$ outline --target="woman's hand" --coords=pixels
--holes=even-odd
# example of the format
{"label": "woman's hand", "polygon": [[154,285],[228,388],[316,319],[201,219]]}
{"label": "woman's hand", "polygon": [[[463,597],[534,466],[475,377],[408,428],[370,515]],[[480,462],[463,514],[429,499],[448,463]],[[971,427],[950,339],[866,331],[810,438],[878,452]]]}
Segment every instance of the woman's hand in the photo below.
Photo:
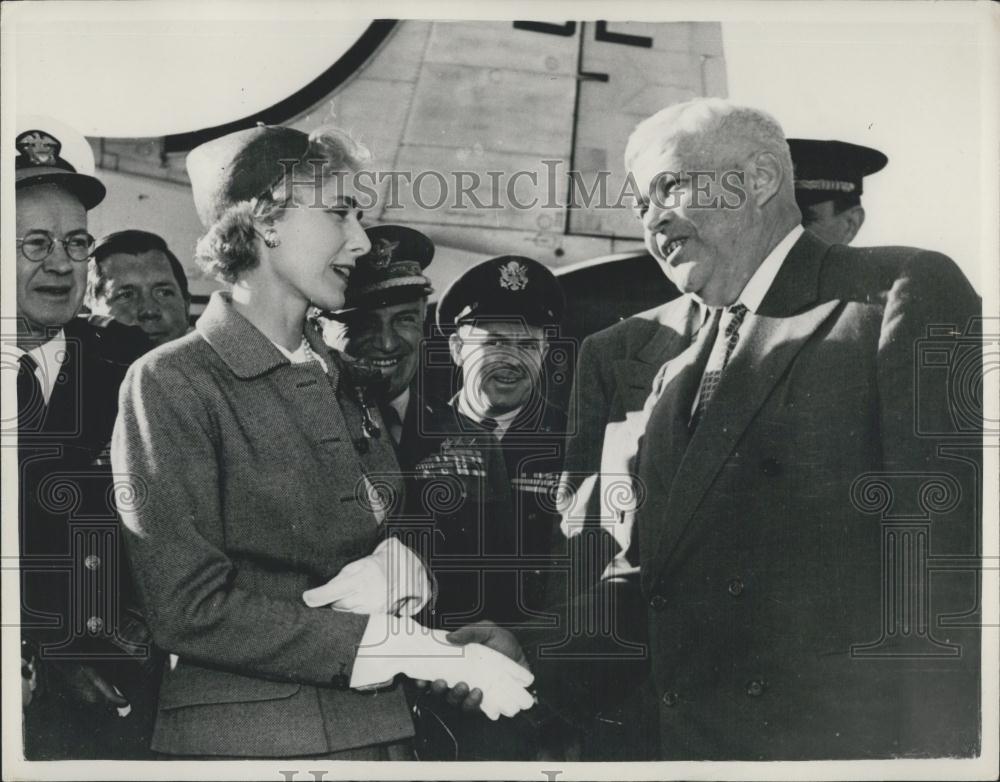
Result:
{"label": "woman's hand", "polygon": [[303,601],[310,607],[328,606],[337,610],[366,615],[383,614],[398,616],[411,616],[419,612],[431,597],[432,589],[425,567],[416,553],[395,538],[389,538],[381,543],[371,555],[348,564],[332,579],[324,585],[304,592]]}

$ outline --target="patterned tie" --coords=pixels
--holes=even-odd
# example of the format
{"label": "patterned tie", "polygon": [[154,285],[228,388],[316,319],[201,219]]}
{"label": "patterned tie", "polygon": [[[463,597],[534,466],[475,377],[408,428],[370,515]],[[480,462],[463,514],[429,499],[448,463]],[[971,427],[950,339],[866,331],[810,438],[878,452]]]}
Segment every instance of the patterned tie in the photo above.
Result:
{"label": "patterned tie", "polygon": [[722,374],[738,341],[740,326],[749,310],[743,305],[738,303],[727,308],[723,314],[718,337],[713,347],[700,384],[697,403],[690,424],[692,431],[700,423],[720,382]]}
{"label": "patterned tie", "polygon": [[37,375],[38,364],[33,357],[25,353],[20,356],[16,385],[18,413],[18,427],[20,431],[29,431],[39,429],[44,416],[46,406],[40,382]]}

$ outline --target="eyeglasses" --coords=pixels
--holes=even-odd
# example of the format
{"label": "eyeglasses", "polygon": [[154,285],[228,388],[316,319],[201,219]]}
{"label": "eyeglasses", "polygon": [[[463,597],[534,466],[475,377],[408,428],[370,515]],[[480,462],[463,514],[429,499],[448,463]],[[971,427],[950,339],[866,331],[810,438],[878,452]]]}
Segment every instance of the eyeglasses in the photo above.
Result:
{"label": "eyeglasses", "polygon": [[24,237],[17,237],[17,243],[24,257],[32,262],[42,262],[52,253],[56,240],[62,244],[67,255],[71,260],[79,262],[87,261],[93,253],[95,246],[95,238],[84,231],[76,232],[68,235],[61,239],[54,238],[48,231],[37,230],[28,232]]}

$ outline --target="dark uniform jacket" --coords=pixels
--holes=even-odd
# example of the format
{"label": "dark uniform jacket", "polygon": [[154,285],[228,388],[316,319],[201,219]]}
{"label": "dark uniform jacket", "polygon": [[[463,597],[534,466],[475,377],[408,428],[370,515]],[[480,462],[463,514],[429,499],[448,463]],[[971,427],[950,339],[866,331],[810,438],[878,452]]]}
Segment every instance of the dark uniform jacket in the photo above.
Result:
{"label": "dark uniform jacket", "polygon": [[652,675],[643,690],[658,726],[656,756],[665,759],[822,759],[974,755],[980,747],[978,589],[981,414],[974,394],[980,375],[981,302],[955,264],[944,256],[912,248],[852,248],[828,245],[807,232],[795,243],[759,309],[744,320],[737,345],[705,416],[692,434],[688,427],[690,408],[711,346],[692,332],[694,302],[688,297],[668,304],[660,320],[674,331],[660,399],[652,409],[638,448],[638,478],[646,493],[637,515],[642,597],[645,601]]}
{"label": "dark uniform jacket", "polygon": [[311,329],[307,332],[314,350],[323,356],[331,372],[325,374],[317,362],[291,364],[271,342],[233,309],[225,294],[214,294],[193,333],[149,353],[131,369],[122,388],[120,416],[113,435],[112,460],[116,471],[130,476],[143,500],[123,513],[130,555],[157,644],[180,659],[164,675],[153,746],[159,752],[186,755],[261,757],[321,754],[401,740],[412,734],[412,723],[400,687],[370,695],[346,688],[367,617],[304,605],[302,592],[327,582],[348,563],[370,553],[382,533],[363,486],[363,474],[398,498],[398,466],[387,436],[365,437],[358,397],[338,358]]}
{"label": "dark uniform jacket", "polygon": [[137,609],[137,602],[124,552],[115,502],[121,499],[121,487],[113,485],[108,451],[117,410],[119,387],[131,362],[151,347],[143,331],[109,319],[77,317],[64,326],[67,353],[47,405],[19,431],[19,505],[22,587],[21,625],[26,657],[35,659],[41,689],[26,712],[26,748],[30,757],[108,757],[125,755],[122,735],[139,717],[126,721],[97,709],[70,713],[72,701],[64,702],[58,679],[48,674],[47,661],[90,664],[137,705],[143,694],[134,688],[148,686],[153,672],[138,670],[155,664]]}
{"label": "dark uniform jacket", "polygon": [[555,494],[562,463],[566,426],[565,412],[544,401],[515,419],[500,441],[450,405],[440,410],[430,429],[438,436],[438,448],[416,464],[414,494],[420,503],[415,513],[421,512],[434,523],[430,566],[437,582],[432,623],[451,630],[481,618],[508,625],[535,622],[542,613],[545,579],[553,570],[552,544],[558,524]]}

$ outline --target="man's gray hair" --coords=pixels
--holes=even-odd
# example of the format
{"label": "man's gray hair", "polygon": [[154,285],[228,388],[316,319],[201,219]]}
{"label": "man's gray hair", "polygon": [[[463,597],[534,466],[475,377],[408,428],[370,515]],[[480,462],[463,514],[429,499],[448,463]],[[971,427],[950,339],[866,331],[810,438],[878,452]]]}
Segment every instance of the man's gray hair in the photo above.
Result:
{"label": "man's gray hair", "polygon": [[777,157],[787,175],[788,186],[791,187],[793,171],[789,148],[782,127],[773,116],[761,110],[719,98],[699,98],[665,108],[639,123],[628,140],[625,153],[625,165],[630,171],[637,157],[652,148],[660,154],[668,143],[683,138],[692,142],[696,151],[708,153],[709,159],[736,164],[737,160],[720,160],[720,156],[729,153],[742,157],[755,151],[769,151]]}

